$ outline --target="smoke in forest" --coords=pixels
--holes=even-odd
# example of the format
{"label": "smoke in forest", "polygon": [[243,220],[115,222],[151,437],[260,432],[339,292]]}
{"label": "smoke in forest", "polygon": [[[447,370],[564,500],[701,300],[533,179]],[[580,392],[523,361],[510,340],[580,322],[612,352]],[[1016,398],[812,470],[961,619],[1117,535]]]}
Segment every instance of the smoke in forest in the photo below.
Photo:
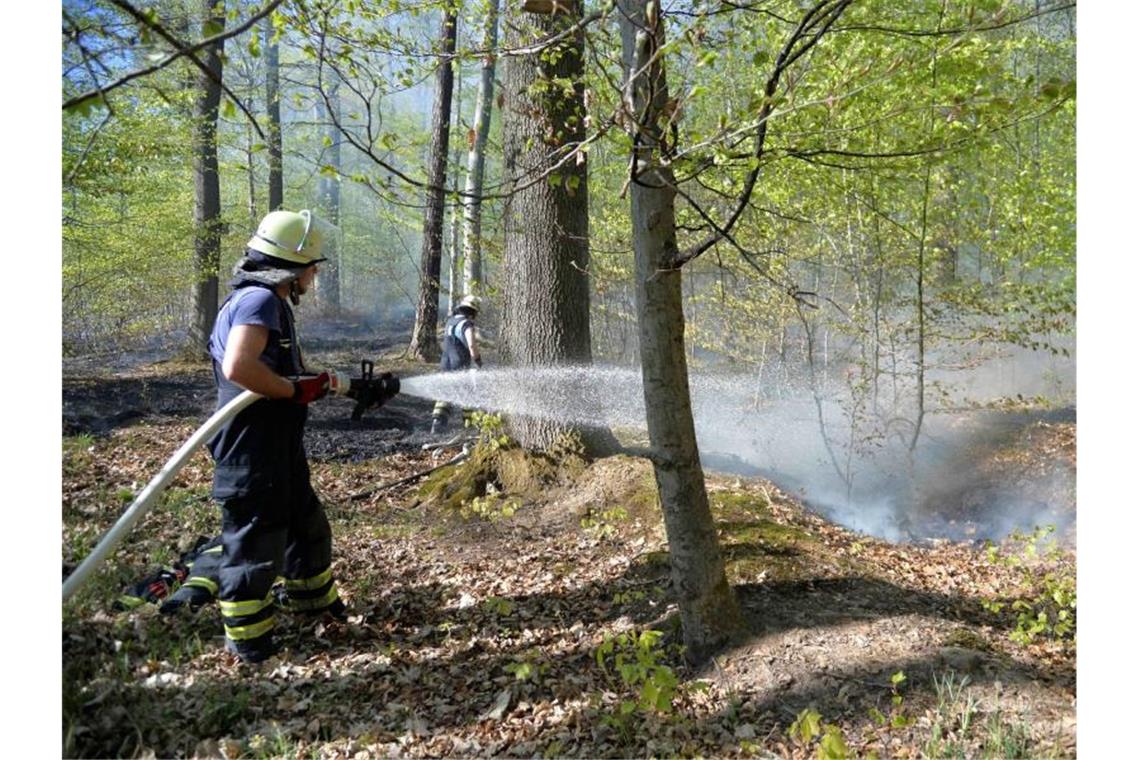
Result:
{"label": "smoke in forest", "polygon": [[[1063,532],[1073,521],[1073,472],[1065,465],[1011,480],[986,469],[986,455],[1018,443],[1018,435],[1034,424],[1074,421],[1072,357],[1065,355],[1014,349],[984,361],[940,363],[956,368],[930,372],[926,415],[912,451],[914,413],[872,411],[870,402],[852,394],[850,371],[841,369],[813,385],[808,378],[763,378],[754,374],[690,372],[693,413],[703,465],[708,469],[765,477],[838,524],[892,541],[943,538],[959,540],[1004,538],[1009,532],[1052,523]],[[446,400],[461,406],[632,430],[644,430],[644,403],[639,369],[596,367],[511,368],[436,374],[405,379],[402,390],[413,395]]]}

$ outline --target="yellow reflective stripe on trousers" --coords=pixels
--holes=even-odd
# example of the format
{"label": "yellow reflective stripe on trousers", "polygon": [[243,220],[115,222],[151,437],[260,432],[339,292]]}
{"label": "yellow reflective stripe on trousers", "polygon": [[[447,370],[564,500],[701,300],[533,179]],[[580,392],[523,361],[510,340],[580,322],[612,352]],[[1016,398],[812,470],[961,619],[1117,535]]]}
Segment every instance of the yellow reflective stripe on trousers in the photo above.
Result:
{"label": "yellow reflective stripe on trousers", "polygon": [[304,599],[290,598],[289,603],[289,609],[296,611],[309,611],[322,609],[330,605],[339,598],[337,588],[334,584],[327,593],[318,598],[310,599]]}
{"label": "yellow reflective stripe on trousers", "polygon": [[316,576],[306,579],[286,579],[285,583],[288,590],[315,590],[320,588],[331,580],[331,567]]}
{"label": "yellow reflective stripe on trousers", "polygon": [[263,600],[232,601],[219,600],[222,614],[229,617],[238,617],[252,615],[264,609],[272,604],[271,596],[267,595]]}
{"label": "yellow reflective stripe on trousers", "polygon": [[202,551],[201,554],[208,554],[221,553],[225,547],[220,545]]}
{"label": "yellow reflective stripe on trousers", "polygon": [[206,589],[212,594],[216,594],[218,589],[218,584],[208,578],[199,576],[192,576],[185,581],[184,586],[199,587]]}
{"label": "yellow reflective stripe on trousers", "polygon": [[275,618],[272,616],[265,620],[245,626],[224,626],[224,630],[227,637],[236,641],[248,640],[257,638],[267,633],[273,628]]}

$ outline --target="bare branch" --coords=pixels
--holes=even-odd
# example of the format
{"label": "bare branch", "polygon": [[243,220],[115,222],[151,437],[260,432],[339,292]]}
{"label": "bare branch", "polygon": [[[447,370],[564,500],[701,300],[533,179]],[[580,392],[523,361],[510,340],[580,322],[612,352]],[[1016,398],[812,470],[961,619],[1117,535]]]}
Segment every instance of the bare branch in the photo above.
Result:
{"label": "bare branch", "polygon": [[703,241],[676,257],[677,261],[683,263],[697,257],[721,239],[731,230],[747,206],[759,175],[760,160],[763,156],[769,117],[774,107],[774,96],[781,77],[790,65],[817,44],[819,40],[830,28],[853,0],[839,0],[832,5],[828,0],[824,0],[807,11],[796,29],[788,39],[777,58],[774,69],[765,86],[765,101],[759,114],[753,157],[756,163],[749,171],[733,212],[723,226],[711,225],[715,231]]}
{"label": "bare branch", "polygon": [[[152,66],[132,72],[106,85],[93,89],[64,101],[62,108],[66,110],[79,103],[97,97],[105,98],[106,94],[134,80],[154,73],[166,67],[180,58],[187,57],[200,69],[213,79],[213,75],[203,63],[196,56],[197,52],[215,43],[240,35],[274,10],[283,0],[272,0],[262,9],[242,24],[200,41],[192,46],[186,46],[172,36],[160,25],[154,23],[145,15],[124,0],[111,0],[111,2],[160,35],[176,48],[176,51]],[[260,135],[264,137],[254,117],[245,108],[241,101],[221,81],[215,80],[232,100],[244,111]]]}

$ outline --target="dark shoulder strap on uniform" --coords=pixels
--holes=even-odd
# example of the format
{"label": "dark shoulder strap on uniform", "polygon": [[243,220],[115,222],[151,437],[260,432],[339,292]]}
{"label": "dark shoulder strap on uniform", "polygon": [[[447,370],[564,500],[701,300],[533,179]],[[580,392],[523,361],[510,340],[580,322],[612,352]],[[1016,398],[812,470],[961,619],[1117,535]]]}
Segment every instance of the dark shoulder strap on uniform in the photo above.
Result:
{"label": "dark shoulder strap on uniform", "polygon": [[281,374],[301,374],[305,371],[296,332],[292,310],[284,300],[278,297],[277,299],[282,329],[279,341],[281,346],[288,354],[292,368],[284,368]]}

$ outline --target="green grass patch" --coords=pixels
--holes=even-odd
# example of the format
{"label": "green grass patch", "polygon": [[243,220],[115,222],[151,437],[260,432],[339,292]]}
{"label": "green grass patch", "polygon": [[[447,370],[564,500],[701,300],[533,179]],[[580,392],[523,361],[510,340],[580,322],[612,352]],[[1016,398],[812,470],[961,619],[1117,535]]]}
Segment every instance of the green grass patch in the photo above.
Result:
{"label": "green grass patch", "polygon": [[71,456],[85,458],[89,458],[93,455],[93,451],[96,442],[94,436],[88,433],[83,433],[73,436],[64,436],[62,439],[62,450],[65,458]]}
{"label": "green grass patch", "polygon": [[709,496],[711,509],[715,515],[722,518],[738,518],[756,516],[769,516],[771,503],[767,494],[744,491],[712,491]]}
{"label": "green grass patch", "polygon": [[781,580],[798,578],[802,573],[806,563],[810,563],[810,556],[821,549],[819,542],[808,532],[800,528],[783,524],[771,519],[753,517],[749,519],[716,522],[730,582],[753,582],[764,577]]}
{"label": "green grass patch", "polygon": [[782,524],[769,519],[740,521],[724,521],[716,523],[723,542],[732,543],[758,544],[775,549],[793,548],[802,543],[814,543],[813,535],[800,528]]}

